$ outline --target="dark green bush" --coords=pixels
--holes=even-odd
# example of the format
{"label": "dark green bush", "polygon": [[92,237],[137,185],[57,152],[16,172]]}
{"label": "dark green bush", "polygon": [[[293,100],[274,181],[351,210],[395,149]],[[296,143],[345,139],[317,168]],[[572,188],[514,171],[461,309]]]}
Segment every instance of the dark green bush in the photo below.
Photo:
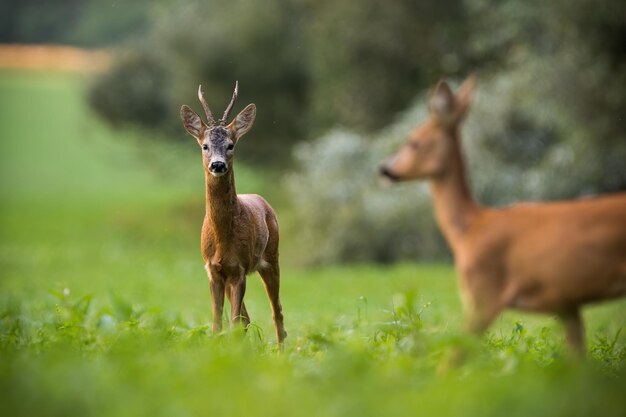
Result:
{"label": "dark green bush", "polygon": [[170,80],[167,71],[157,59],[146,54],[129,51],[122,55],[116,62],[115,66],[94,84],[89,93],[89,102],[94,109],[113,124],[134,123],[140,120],[143,125],[155,129],[163,128],[171,118],[170,114],[176,109],[168,95],[168,84]]}
{"label": "dark green bush", "polygon": [[411,0],[402,0],[389,3],[375,0],[355,1],[324,0],[316,2],[311,8],[312,16],[309,27],[311,78],[311,97],[314,119],[322,129],[335,125],[346,126],[361,132],[386,126],[396,114],[407,107],[417,91],[424,88],[438,78],[466,71],[468,63],[466,8],[461,0],[446,0],[434,2],[418,2]]}

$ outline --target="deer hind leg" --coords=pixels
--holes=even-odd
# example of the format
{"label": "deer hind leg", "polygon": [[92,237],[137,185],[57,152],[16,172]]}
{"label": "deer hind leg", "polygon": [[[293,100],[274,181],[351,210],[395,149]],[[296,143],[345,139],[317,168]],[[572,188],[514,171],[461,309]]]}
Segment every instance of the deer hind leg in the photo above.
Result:
{"label": "deer hind leg", "polygon": [[288,333],[284,330],[284,321],[279,294],[280,284],[280,272],[278,263],[277,261],[273,263],[266,263],[263,267],[258,270],[264,283],[268,297],[269,298],[272,310],[272,315],[275,326],[276,334],[278,342],[281,346]]}
{"label": "deer hind leg", "polygon": [[584,325],[582,321],[580,310],[576,309],[567,313],[563,313],[559,316],[564,325],[567,343],[572,352],[573,352],[578,356],[584,356],[585,352],[585,338]]}

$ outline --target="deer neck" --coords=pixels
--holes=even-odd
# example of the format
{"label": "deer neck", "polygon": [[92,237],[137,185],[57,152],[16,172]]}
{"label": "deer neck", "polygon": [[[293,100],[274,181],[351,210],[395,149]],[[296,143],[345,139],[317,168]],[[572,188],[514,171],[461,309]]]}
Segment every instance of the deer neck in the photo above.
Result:
{"label": "deer neck", "polygon": [[215,242],[228,242],[232,238],[235,215],[238,209],[237,196],[235,187],[233,167],[231,166],[227,173],[220,177],[215,177],[208,172],[205,167],[206,189],[206,222],[210,232],[215,238]]}
{"label": "deer neck", "polygon": [[431,180],[431,187],[437,221],[450,246],[454,249],[458,240],[463,237],[469,226],[470,221],[479,209],[471,194],[466,175],[464,162],[459,142],[458,133],[455,133],[452,156],[449,167],[444,174]]}

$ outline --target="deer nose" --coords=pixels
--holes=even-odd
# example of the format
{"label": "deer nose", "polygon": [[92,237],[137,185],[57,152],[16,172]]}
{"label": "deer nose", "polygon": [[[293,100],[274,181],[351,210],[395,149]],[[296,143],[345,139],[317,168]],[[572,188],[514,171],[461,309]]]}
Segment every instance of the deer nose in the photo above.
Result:
{"label": "deer nose", "polygon": [[224,173],[227,171],[227,167],[225,162],[219,161],[215,161],[210,164],[210,170],[215,173]]}
{"label": "deer nose", "polygon": [[382,165],[381,167],[380,165],[379,171],[381,176],[386,178],[389,180],[393,181],[397,181],[398,179],[397,175],[394,174],[386,165]]}

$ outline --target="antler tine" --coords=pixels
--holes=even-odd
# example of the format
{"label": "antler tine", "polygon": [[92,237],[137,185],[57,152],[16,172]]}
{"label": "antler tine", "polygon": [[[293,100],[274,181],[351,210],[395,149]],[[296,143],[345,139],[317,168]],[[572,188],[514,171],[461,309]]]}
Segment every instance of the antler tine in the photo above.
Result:
{"label": "antler tine", "polygon": [[233,95],[230,102],[225,111],[223,116],[220,120],[220,124],[226,124],[231,111],[237,98],[238,94],[238,81],[236,81],[234,90]]}
{"label": "antler tine", "polygon": [[215,122],[211,111],[204,97],[204,94],[202,90],[202,86],[200,85],[199,84],[198,92],[198,96],[199,100],[201,103],[207,118],[208,124],[211,125],[215,124]]}

